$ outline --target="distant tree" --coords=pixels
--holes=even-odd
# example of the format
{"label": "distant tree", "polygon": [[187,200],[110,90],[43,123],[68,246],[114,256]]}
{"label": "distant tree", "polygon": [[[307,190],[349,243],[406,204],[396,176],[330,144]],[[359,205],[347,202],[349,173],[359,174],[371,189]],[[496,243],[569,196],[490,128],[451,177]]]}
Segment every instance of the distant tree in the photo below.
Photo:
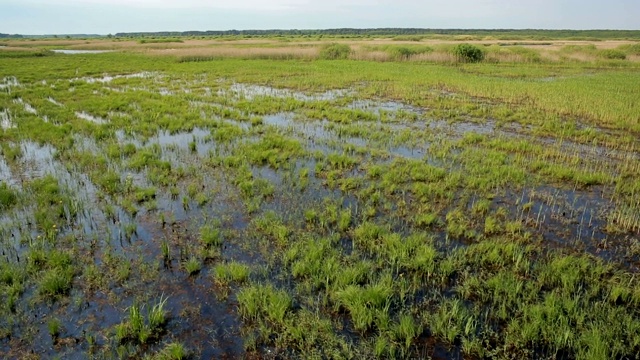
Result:
{"label": "distant tree", "polygon": [[453,52],[456,57],[458,61],[463,62],[473,63],[480,62],[484,59],[484,54],[483,50],[476,46],[469,44],[466,43],[462,44],[458,44],[453,48]]}

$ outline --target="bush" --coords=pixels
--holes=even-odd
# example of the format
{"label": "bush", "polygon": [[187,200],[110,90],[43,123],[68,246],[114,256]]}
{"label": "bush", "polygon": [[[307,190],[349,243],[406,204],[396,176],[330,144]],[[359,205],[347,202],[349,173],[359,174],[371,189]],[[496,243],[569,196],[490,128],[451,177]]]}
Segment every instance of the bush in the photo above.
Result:
{"label": "bush", "polygon": [[484,54],[483,50],[475,46],[470,44],[465,43],[456,45],[453,49],[453,53],[456,57],[458,61],[463,62],[467,62],[472,63],[481,62],[484,58]]}
{"label": "bush", "polygon": [[321,59],[328,60],[347,59],[351,52],[350,46],[345,44],[331,43],[332,44],[327,44],[323,46],[321,50],[319,55]]}
{"label": "bush", "polygon": [[605,49],[607,50],[602,50],[599,55],[604,58],[606,59],[617,60],[625,60],[627,55],[623,52],[619,50],[609,49]]}

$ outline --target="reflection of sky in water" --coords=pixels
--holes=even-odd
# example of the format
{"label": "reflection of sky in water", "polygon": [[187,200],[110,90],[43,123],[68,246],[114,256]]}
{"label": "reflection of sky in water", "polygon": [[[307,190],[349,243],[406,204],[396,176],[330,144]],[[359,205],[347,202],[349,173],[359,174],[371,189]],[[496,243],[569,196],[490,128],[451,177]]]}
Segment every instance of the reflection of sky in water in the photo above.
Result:
{"label": "reflection of sky in water", "polygon": [[76,54],[96,54],[114,52],[110,50],[79,50],[59,49],[55,49],[50,51],[62,54],[71,54],[69,55]]}
{"label": "reflection of sky in water", "polygon": [[311,95],[287,89],[278,89],[266,86],[235,83],[227,90],[220,89],[217,95],[224,96],[229,95],[250,99],[260,96],[265,96],[281,98],[292,98],[303,101],[311,101],[334,100],[348,95],[352,91],[346,90],[329,90],[323,93],[311,94]]}

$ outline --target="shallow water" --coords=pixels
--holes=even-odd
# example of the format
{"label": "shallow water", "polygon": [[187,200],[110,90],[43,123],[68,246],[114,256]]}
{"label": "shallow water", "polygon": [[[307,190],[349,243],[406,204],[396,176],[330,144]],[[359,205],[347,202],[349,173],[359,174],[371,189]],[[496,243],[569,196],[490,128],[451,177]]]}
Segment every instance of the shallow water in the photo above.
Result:
{"label": "shallow water", "polygon": [[[262,125],[228,119],[214,119],[239,126],[248,133],[247,137],[219,144],[212,140],[205,106],[225,107],[196,96],[196,88],[187,100],[198,118],[205,121],[190,131],[171,132],[162,130],[149,137],[117,129],[113,140],[120,144],[133,143],[139,149],[152,147],[160,149],[160,159],[171,163],[171,169],[185,169],[186,175],[165,187],[152,184],[146,169],[129,171],[126,159],[109,160],[109,169],[119,173],[122,181],[132,187],[158,187],[152,200],[132,204],[138,212],[125,211],[120,202],[132,198],[131,189],[111,198],[101,193],[79,166],[58,160],[53,147],[29,142],[21,144],[23,152],[18,173],[0,157],[0,179],[16,186],[20,178],[28,180],[51,174],[84,205],[76,221],[65,229],[65,234],[73,234],[84,251],[92,251],[90,259],[100,266],[104,263],[106,253],[110,251],[133,263],[139,261],[160,274],[146,283],[134,275],[131,283],[108,285],[106,293],[86,290],[82,281],[76,281],[70,298],[73,305],[49,308],[37,304],[36,314],[54,314],[64,320],[63,337],[79,339],[77,345],[61,354],[80,358],[87,353],[84,332],[99,334],[98,347],[112,346],[105,334],[112,336],[113,326],[127,317],[126,308],[142,296],[153,299],[161,295],[170,297],[167,304],[170,317],[166,332],[204,358],[245,356],[235,298],[220,298],[211,273],[213,264],[236,260],[255,266],[264,264],[258,242],[247,229],[252,219],[268,210],[273,210],[295,226],[305,227],[304,212],[310,208],[324,210],[328,201],[352,212],[354,223],[362,219],[368,199],[357,198],[357,191],[341,190],[339,185],[331,185],[322,169],[322,157],[308,154],[317,150],[323,154],[347,154],[358,161],[354,167],[339,174],[340,180],[352,178],[360,188],[377,185],[365,174],[369,165],[384,165],[407,158],[423,161],[448,171],[459,170],[463,165],[454,155],[459,149],[450,150],[450,160],[438,162],[427,155],[431,146],[437,146],[437,139],[458,139],[469,133],[491,136],[518,136],[544,143],[516,126],[502,126],[490,121],[448,121],[426,118],[426,110],[393,101],[358,100],[348,104],[347,108],[386,115],[390,121],[355,122],[348,125],[301,118],[295,111],[262,116]],[[508,220],[518,221],[553,246],[569,248],[579,246],[596,255],[620,263],[619,257],[627,243],[605,232],[606,220],[603,214],[615,207],[610,194],[599,187],[572,190],[563,185],[527,186],[522,192],[510,189],[497,189],[490,213],[500,207],[508,208]],[[259,139],[261,134],[274,129],[299,141],[308,153],[283,166],[255,165],[243,158],[242,166],[249,166],[253,180],[265,181],[274,186],[274,194],[261,199],[254,213],[248,212],[246,202],[233,182],[236,168],[207,164],[210,154],[244,155],[235,151],[237,145]],[[219,258],[207,261],[198,275],[188,276],[184,270],[184,257],[199,244],[198,227],[212,219],[220,220],[225,231]],[[333,100],[348,95],[350,91],[340,90],[311,94],[256,85],[236,84],[218,93],[221,97],[249,99],[260,96],[292,98],[304,101]],[[182,99],[181,93],[188,93],[160,74],[141,72],[133,74],[74,79],[106,86],[117,79],[135,79],[137,88],[108,88],[117,91],[152,91]],[[372,217],[406,234],[413,230],[411,221],[394,213],[401,210],[400,201],[412,201],[408,191],[400,186],[388,194],[390,200],[383,210],[379,205]],[[37,325],[39,332],[33,336],[36,352],[49,357],[55,355],[45,323]],[[102,155],[107,144],[76,134],[74,147],[78,150]],[[606,160],[607,153],[587,144],[577,152]],[[77,110],[76,117],[99,124],[109,121]],[[163,241],[170,243],[171,259],[163,264],[160,246]],[[621,150],[614,155],[622,160],[637,160],[637,152]],[[341,243],[346,254],[351,254],[353,244],[348,235],[342,234]],[[206,202],[199,204],[188,190],[190,186],[206,197]],[[435,211],[441,219],[455,205],[454,201]],[[445,238],[445,229],[436,226],[429,230],[437,239]],[[12,217],[5,221],[13,230],[3,233],[21,235]],[[460,351],[455,349],[439,354],[444,358],[460,358]],[[308,185],[300,186],[299,171],[308,169]],[[109,113],[109,117],[136,117],[125,110]],[[28,211],[12,213],[26,222],[33,216]],[[12,126],[9,110],[0,113],[4,123]],[[345,126],[361,126],[371,131],[360,132]],[[134,226],[133,235],[125,235],[127,225]],[[95,239],[98,248],[90,250],[88,242]],[[49,96],[48,101],[57,106],[65,106]],[[107,204],[114,207],[110,216],[104,208]],[[610,241],[606,250],[600,245],[605,239]],[[334,225],[329,225],[326,232],[337,232]],[[153,344],[146,350],[156,350],[160,344]],[[345,320],[345,333],[349,332],[349,321]],[[0,342],[0,352],[8,347]],[[212,91],[207,87],[203,93],[210,95]],[[448,247],[466,245],[455,242]]]}
{"label": "shallow water", "polygon": [[333,100],[343,97],[349,94],[352,91],[346,90],[329,90],[323,93],[311,94],[285,89],[280,89],[267,86],[238,83],[234,83],[228,90],[221,89],[217,92],[219,96],[225,96],[230,95],[236,97],[241,97],[250,100],[259,96],[264,96],[282,98],[293,98],[297,100],[306,101]]}
{"label": "shallow water", "polygon": [[103,84],[112,82],[113,80],[120,79],[149,78],[156,77],[158,74],[154,72],[141,72],[137,73],[129,74],[114,75],[110,75],[106,74],[103,76],[98,78],[96,77],[90,77],[76,78],[69,81],[74,81],[81,80],[86,82],[90,84],[97,83],[103,83]]}
{"label": "shallow water", "polygon": [[94,116],[83,111],[84,112],[77,112],[75,113],[78,118],[92,122],[96,124],[101,125],[109,123],[110,122],[106,119],[100,117]]}
{"label": "shallow water", "polygon": [[16,77],[10,77],[12,76],[8,77],[4,77],[0,83],[0,90],[5,90],[9,92],[10,94],[12,86],[13,87],[20,87],[21,85],[17,79]]}
{"label": "shallow water", "polygon": [[6,109],[1,112],[0,113],[0,126],[2,129],[6,129],[15,128],[16,126],[12,121],[11,115],[8,109]]}
{"label": "shallow water", "polygon": [[37,114],[37,110],[31,105],[25,102],[22,98],[19,98],[14,100],[14,102],[18,104],[22,104],[26,112],[33,114]]}
{"label": "shallow water", "polygon": [[58,106],[62,107],[65,106],[61,103],[57,101],[53,98],[52,97],[48,97],[47,100],[53,104]]}
{"label": "shallow water", "polygon": [[72,55],[75,54],[97,54],[113,52],[115,51],[111,50],[82,50],[62,49],[52,49],[54,50],[50,50],[55,53]]}

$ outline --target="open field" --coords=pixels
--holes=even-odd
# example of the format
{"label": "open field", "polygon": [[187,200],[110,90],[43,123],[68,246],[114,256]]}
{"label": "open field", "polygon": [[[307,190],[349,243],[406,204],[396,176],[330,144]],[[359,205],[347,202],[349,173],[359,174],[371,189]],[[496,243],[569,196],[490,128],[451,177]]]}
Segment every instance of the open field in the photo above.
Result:
{"label": "open field", "polygon": [[[2,40],[0,56],[0,358],[233,358],[636,359],[640,357],[640,106],[640,43],[629,40],[464,40],[483,51],[484,61],[470,64],[455,53],[460,40],[266,38],[186,38]],[[92,54],[54,54],[53,50],[114,50]]]}
{"label": "open field", "polygon": [[232,37],[156,37],[133,39],[127,37],[107,39],[17,39],[5,40],[2,44],[8,46],[4,50],[65,48],[79,50],[114,50],[175,57],[185,61],[218,59],[232,57],[250,59],[317,59],[323,45],[329,42],[348,44],[353,49],[350,58],[360,60],[387,61],[424,61],[449,63],[453,60],[450,53],[452,47],[462,42],[473,44],[484,48],[487,53],[487,61],[492,62],[564,63],[569,62],[590,62],[606,60],[626,60],[630,62],[640,62],[640,52],[638,42],[634,40],[607,39],[598,41],[567,39],[546,40],[524,39],[519,40],[497,39],[490,37],[470,37],[443,36],[432,38],[426,38],[406,36],[388,37],[358,37],[354,38],[332,37]]}

